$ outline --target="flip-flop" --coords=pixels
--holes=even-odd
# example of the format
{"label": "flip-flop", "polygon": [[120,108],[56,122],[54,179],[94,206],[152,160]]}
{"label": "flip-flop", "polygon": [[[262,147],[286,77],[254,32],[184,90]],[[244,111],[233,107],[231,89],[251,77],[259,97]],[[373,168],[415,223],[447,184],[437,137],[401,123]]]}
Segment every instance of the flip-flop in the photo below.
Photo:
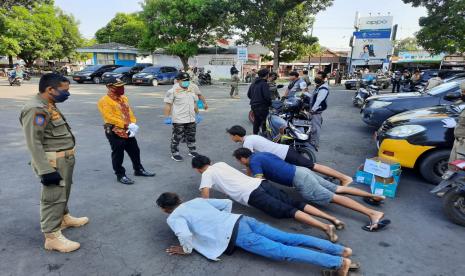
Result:
{"label": "flip-flop", "polygon": [[363,201],[368,204],[372,206],[379,206],[383,204],[384,204],[384,200],[378,201],[379,200],[375,200],[372,198],[363,198]]}
{"label": "flip-flop", "polygon": [[361,263],[359,262],[352,262],[349,268],[350,271],[355,271],[360,269],[361,267]]}
{"label": "flip-flop", "polygon": [[[391,222],[389,219],[384,219],[382,220],[381,220],[376,223],[371,223],[368,225],[363,226],[362,229],[369,232],[376,232],[381,230],[388,226]],[[372,227],[376,225],[376,227],[374,228]]]}
{"label": "flip-flop", "polygon": [[336,230],[343,230],[345,227],[345,223],[344,223],[341,221],[338,222],[340,223],[336,223],[332,222],[333,225],[335,226]]}

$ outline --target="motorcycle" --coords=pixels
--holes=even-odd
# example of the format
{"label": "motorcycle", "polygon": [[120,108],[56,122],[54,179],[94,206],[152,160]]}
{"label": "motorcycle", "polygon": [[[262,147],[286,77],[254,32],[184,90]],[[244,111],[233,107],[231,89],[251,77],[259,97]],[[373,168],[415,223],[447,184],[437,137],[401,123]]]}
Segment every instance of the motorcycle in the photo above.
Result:
{"label": "motorcycle", "polygon": [[465,226],[465,160],[456,160],[449,163],[449,169],[442,177],[443,180],[430,192],[436,194],[444,192],[444,195],[442,196],[443,204],[443,210],[446,216],[453,222],[461,226]]}
{"label": "motorcycle", "polygon": [[198,75],[198,79],[199,85],[212,85],[211,76],[209,71],[206,73],[201,73]]}
{"label": "motorcycle", "polygon": [[378,95],[379,93],[380,88],[378,86],[372,85],[368,85],[366,88],[362,87],[359,88],[355,94],[352,100],[354,106],[358,107],[362,107],[368,97],[370,97],[374,95]]}
{"label": "motorcycle", "polygon": [[20,77],[16,77],[16,75],[13,70],[13,73],[10,73],[8,79],[10,86],[16,85],[17,86],[21,86],[21,84],[23,80],[24,79]]}

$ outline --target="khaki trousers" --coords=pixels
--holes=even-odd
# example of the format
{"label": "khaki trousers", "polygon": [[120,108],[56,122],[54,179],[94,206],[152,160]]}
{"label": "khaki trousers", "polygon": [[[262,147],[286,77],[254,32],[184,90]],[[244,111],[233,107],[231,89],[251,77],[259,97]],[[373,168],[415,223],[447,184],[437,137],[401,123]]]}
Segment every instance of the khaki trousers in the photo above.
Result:
{"label": "khaki trousers", "polygon": [[454,161],[458,159],[465,159],[465,138],[456,138],[453,145],[450,156],[449,161],[450,162]]}

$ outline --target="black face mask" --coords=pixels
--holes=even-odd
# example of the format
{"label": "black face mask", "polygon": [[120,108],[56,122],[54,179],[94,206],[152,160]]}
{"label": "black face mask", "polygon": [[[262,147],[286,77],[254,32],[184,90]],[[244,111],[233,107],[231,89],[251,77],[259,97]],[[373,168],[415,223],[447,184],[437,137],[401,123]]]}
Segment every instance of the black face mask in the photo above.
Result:
{"label": "black face mask", "polygon": [[317,85],[322,85],[320,84],[324,83],[324,80],[323,80],[319,78],[315,77],[314,80]]}
{"label": "black face mask", "polygon": [[463,94],[462,93],[460,99],[465,102],[465,95]]}

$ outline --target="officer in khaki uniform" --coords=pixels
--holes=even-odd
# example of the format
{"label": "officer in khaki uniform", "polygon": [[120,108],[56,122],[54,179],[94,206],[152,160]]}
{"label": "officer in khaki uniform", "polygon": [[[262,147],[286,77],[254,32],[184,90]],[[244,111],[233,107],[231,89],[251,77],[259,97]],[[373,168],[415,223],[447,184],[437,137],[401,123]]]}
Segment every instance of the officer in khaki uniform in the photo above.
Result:
{"label": "officer in khaki uniform", "polygon": [[71,188],[73,171],[75,162],[75,139],[65,118],[55,104],[66,100],[69,96],[69,80],[57,74],[46,74],[39,80],[39,93],[26,103],[21,112],[20,121],[32,159],[31,164],[34,171],[41,179],[42,187],[40,205],[40,217],[41,229],[45,236],[45,248],[49,250],[56,250],[62,252],[70,252],[78,249],[81,245],[64,237],[61,230],[71,227],[79,227],[88,223],[88,217],[74,218],[69,213],[68,204]]}
{"label": "officer in khaki uniform", "polygon": [[[449,162],[459,159],[465,159],[465,109],[460,114],[457,123],[454,118],[449,118],[442,120],[444,128],[454,128],[454,134],[455,138],[452,150],[450,155]],[[465,101],[465,82],[461,82],[460,86],[462,93],[462,101]]]}

